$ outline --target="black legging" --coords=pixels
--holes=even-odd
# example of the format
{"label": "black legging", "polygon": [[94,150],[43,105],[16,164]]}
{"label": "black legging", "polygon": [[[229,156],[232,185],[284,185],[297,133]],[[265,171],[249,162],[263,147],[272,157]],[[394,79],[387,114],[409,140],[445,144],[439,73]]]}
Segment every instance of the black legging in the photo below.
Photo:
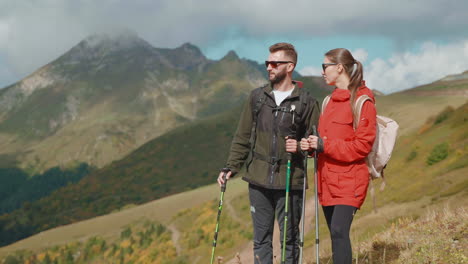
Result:
{"label": "black legging", "polygon": [[322,206],[323,210],[331,236],[332,241],[333,263],[336,264],[352,264],[352,253],[351,244],[349,236],[351,224],[355,213],[357,209],[356,207],[345,205],[336,205],[334,206]]}

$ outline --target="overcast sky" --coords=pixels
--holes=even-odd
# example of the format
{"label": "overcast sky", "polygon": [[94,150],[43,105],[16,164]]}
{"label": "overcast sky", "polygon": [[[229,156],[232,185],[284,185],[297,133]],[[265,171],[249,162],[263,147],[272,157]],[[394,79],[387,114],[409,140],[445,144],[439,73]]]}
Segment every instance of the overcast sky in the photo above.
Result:
{"label": "overcast sky", "polygon": [[305,75],[319,75],[323,54],[328,50],[339,47],[349,48],[364,65],[368,87],[388,93],[431,82],[450,74],[460,73],[468,69],[468,0],[330,0],[326,1],[296,0],[281,1],[273,0],[135,0],[131,1],[101,0],[0,0],[0,88],[15,82],[61,55],[90,34],[124,28],[132,30],[156,47],[174,48],[188,42],[198,45],[205,55],[212,59],[219,59],[230,50],[234,50],[242,57],[262,62],[268,55],[268,46],[276,42],[285,41],[293,43],[299,52],[298,71]]}

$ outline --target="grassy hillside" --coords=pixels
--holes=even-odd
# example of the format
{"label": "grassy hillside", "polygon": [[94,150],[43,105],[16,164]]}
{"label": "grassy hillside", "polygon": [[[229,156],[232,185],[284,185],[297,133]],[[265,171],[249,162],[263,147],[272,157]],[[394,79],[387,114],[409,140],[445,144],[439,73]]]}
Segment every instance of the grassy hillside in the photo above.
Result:
{"label": "grassy hillside", "polygon": [[377,234],[369,240],[361,243],[356,251],[356,257],[360,262],[369,263],[451,263],[466,263],[468,259],[466,252],[466,248],[468,248],[468,217],[466,204],[459,207],[452,206],[441,209],[430,210],[422,216],[418,218],[414,217],[404,217],[400,218],[396,221],[386,230]]}
{"label": "grassy hillside", "polygon": [[[459,211],[468,209],[466,205],[468,201],[468,150],[467,146],[468,138],[468,121],[466,117],[468,112],[468,103],[455,110],[450,107],[427,120],[419,129],[411,133],[400,137],[390,163],[386,171],[386,179],[387,185],[383,192],[378,191],[380,182],[376,181],[376,204],[377,212],[373,212],[372,199],[369,195],[361,211],[357,214],[353,225],[352,236],[355,254],[361,252],[361,258],[369,258],[369,254],[374,254],[374,258],[370,263],[383,263],[382,256],[387,249],[387,263],[427,263],[423,261],[431,256],[413,255],[407,252],[427,252],[428,246],[432,245],[432,254],[446,257],[446,261],[440,259],[434,263],[461,263],[450,259],[444,245],[450,245],[451,242],[442,242],[437,246],[434,232],[442,227],[431,229],[436,224],[426,220],[422,220],[413,225],[422,229],[409,240],[412,245],[408,245],[408,240],[401,240],[397,241],[379,232],[404,234],[406,224],[397,224],[403,222],[414,221],[428,214],[444,215],[444,210],[458,211],[457,215],[464,217],[453,223],[453,230],[466,230],[461,234],[460,243],[467,243],[466,224],[468,220],[465,214]],[[325,244],[324,255],[330,254],[329,245]],[[326,228],[322,226],[322,234],[328,235]],[[312,235],[309,235],[309,241],[312,241]],[[457,251],[459,255],[463,251]],[[384,237],[386,242],[382,243]],[[390,255],[392,248],[394,252]]]}
{"label": "grassy hillside", "polygon": [[[466,253],[461,249],[467,243],[466,226],[466,209],[468,182],[465,176],[468,174],[467,124],[468,103],[456,109],[449,107],[435,115],[431,116],[417,129],[401,135],[390,163],[386,171],[387,186],[385,190],[376,194],[377,213],[373,212],[371,196],[356,216],[352,231],[353,250],[358,259],[366,259],[372,263],[382,263],[383,259],[388,263],[421,263],[421,261],[438,261],[444,263],[457,263],[461,259],[466,259]],[[83,228],[84,225],[95,225],[97,218],[65,227],[76,234],[48,240],[49,234],[59,234],[65,231],[61,228],[46,232],[0,250],[0,254],[4,255],[15,249],[35,249],[34,252],[23,253],[28,256],[43,254],[51,249],[41,250],[44,239],[55,244],[68,245],[80,238],[85,243],[92,236],[101,236],[108,241],[118,241],[118,235],[131,223],[140,223],[149,218],[153,221],[158,221],[172,232],[173,247],[179,248],[179,254],[169,256],[168,260],[184,263],[205,263],[210,255],[210,243],[214,229],[217,201],[219,190],[217,186],[211,185],[198,190],[173,196],[139,207],[133,208],[99,218],[101,224],[118,222],[117,226],[100,229]],[[217,253],[225,258],[223,263],[235,258],[236,252],[250,251],[245,244],[251,237],[251,230],[245,184],[237,180],[229,182],[224,209]],[[321,255],[325,262],[330,258],[330,248],[327,231],[321,216]],[[313,232],[306,235],[306,263],[313,263]],[[438,244],[434,240],[437,230],[443,230],[448,227],[441,235],[453,241],[443,241]],[[446,254],[445,246],[450,246],[453,257]],[[449,220],[452,214],[460,218]],[[152,250],[159,250],[158,245],[153,245]],[[132,252],[139,252],[135,241],[135,247]],[[436,224],[429,219],[439,219]],[[162,209],[162,203],[169,207]],[[123,219],[125,214],[132,216]]]}
{"label": "grassy hillside", "polygon": [[0,168],[0,182],[2,183],[0,186],[0,214],[7,213],[21,207],[24,203],[36,201],[43,197],[47,196],[55,190],[67,185],[76,183],[94,169],[86,164],[82,163],[70,168],[63,168],[55,167],[48,170],[41,174],[30,176],[25,172],[17,168]]}
{"label": "grassy hillside", "polygon": [[[115,162],[89,175],[77,184],[68,186],[39,201],[30,204],[25,208],[0,216],[0,223],[5,223],[0,229],[2,236],[0,244],[4,245],[44,230],[60,225],[67,224],[105,214],[129,204],[140,204],[172,194],[186,191],[204,185],[212,183],[214,173],[224,166],[232,138],[237,125],[241,107],[237,107],[233,110],[202,121],[192,123],[174,130],[145,144],[123,159]],[[305,81],[304,89],[309,90],[312,94],[323,93],[322,89],[317,84],[318,80],[313,78],[300,78]],[[14,219],[23,219],[19,223]]]}
{"label": "grassy hillside", "polygon": [[[0,216],[2,245],[20,239],[46,229],[108,213],[129,204],[139,204],[172,194],[186,191],[205,184],[212,183],[214,174],[224,165],[229,146],[226,142],[230,142],[236,126],[240,108],[236,110],[196,124],[185,126],[145,144],[123,160],[113,163],[83,178],[79,183],[67,186],[55,192],[49,196],[11,213]],[[205,131],[212,131],[208,135]]]}
{"label": "grassy hillside", "polygon": [[162,225],[155,222],[144,222],[146,223],[127,226],[121,233],[119,238],[111,241],[95,236],[83,242],[70,243],[63,246],[56,246],[38,254],[34,254],[26,251],[19,252],[8,256],[4,259],[4,263],[12,264],[17,263],[62,263],[66,264],[79,263],[87,264],[90,263],[149,263],[186,263],[184,257],[178,257],[176,249],[171,239],[171,233]]}
{"label": "grassy hillside", "polygon": [[[84,242],[93,237],[101,237],[107,240],[117,240],[120,236],[121,232],[129,226],[142,224],[147,221],[160,223],[167,227],[172,225],[174,221],[174,216],[180,213],[193,211],[194,212],[208,203],[213,203],[219,195],[219,186],[212,184],[183,193],[170,196],[138,206],[132,205],[128,205],[120,210],[116,210],[113,213],[65,226],[52,229],[5,247],[0,248],[0,256],[4,256],[13,251],[18,251],[31,250],[35,252],[44,248],[44,242],[52,246],[69,244],[78,241]],[[228,188],[229,191],[225,197],[227,203],[238,195],[246,192],[246,183],[238,178],[230,181]],[[218,209],[214,207],[209,210],[214,211]],[[223,217],[227,216],[227,213],[223,213]]]}

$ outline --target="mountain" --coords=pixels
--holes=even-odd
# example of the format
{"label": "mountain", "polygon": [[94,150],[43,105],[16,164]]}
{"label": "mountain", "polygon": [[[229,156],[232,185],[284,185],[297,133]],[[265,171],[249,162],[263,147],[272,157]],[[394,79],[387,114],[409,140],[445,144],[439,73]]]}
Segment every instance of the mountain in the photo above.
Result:
{"label": "mountain", "polygon": [[178,126],[228,110],[240,104],[250,90],[266,82],[265,75],[257,63],[240,58],[232,51],[219,61],[208,60],[197,47],[188,43],[174,49],[155,48],[132,32],[124,32],[117,34],[90,35],[57,59],[39,69],[19,82],[0,90],[0,160],[12,164],[35,171],[58,165],[62,166],[76,161],[89,163],[100,167],[124,156],[144,143]]}
{"label": "mountain", "polygon": [[[193,189],[213,182],[219,169],[223,167],[227,157],[231,141],[237,125],[241,110],[241,105],[229,111],[225,111],[217,115],[195,121],[177,128],[144,144],[123,158],[101,168],[84,177],[79,183],[69,185],[38,201],[29,203],[22,208],[11,213],[0,216],[0,233],[2,237],[0,244],[6,244],[44,230],[60,225],[67,224],[105,214],[121,208],[129,204],[140,204],[169,195]],[[304,88],[317,95],[327,93],[317,84],[321,79],[308,77],[298,79],[304,82]],[[229,60],[225,57],[219,62],[220,68]],[[11,219],[23,219],[17,224],[10,223]],[[233,67],[233,63],[224,65]]]}

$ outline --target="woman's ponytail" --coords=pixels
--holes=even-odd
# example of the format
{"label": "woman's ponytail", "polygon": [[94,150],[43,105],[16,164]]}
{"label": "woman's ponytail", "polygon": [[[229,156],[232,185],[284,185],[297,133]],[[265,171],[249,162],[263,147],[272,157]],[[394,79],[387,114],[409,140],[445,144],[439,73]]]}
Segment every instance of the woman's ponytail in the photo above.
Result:
{"label": "woman's ponytail", "polygon": [[[357,89],[362,85],[363,75],[363,68],[362,63],[356,60],[355,60],[351,66],[347,67],[347,71],[350,78],[350,83],[348,87],[350,91],[351,95],[350,102],[354,102],[356,95]],[[351,106],[354,111],[354,103],[352,103]]]}

